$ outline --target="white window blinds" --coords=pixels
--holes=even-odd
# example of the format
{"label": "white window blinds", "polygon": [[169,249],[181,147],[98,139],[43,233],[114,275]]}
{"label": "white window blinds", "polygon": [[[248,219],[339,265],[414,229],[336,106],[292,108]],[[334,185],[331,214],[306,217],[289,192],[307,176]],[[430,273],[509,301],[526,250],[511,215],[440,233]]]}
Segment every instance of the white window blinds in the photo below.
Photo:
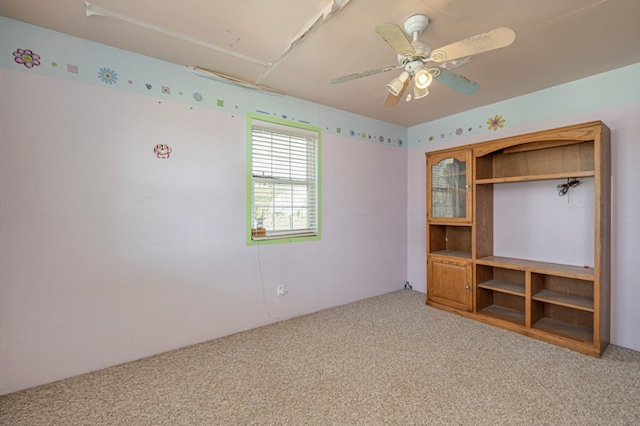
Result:
{"label": "white window blinds", "polygon": [[251,137],[252,203],[251,214],[252,228],[265,231],[253,232],[253,239],[263,239],[318,235],[318,182],[317,157],[318,133],[306,129],[253,119],[251,126]]}

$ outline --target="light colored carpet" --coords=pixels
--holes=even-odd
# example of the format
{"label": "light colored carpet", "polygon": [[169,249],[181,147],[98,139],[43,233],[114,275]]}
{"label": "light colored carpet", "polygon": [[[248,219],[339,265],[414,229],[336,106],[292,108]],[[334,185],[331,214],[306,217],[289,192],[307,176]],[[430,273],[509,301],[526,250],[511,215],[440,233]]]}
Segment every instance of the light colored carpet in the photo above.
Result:
{"label": "light colored carpet", "polygon": [[409,290],[395,292],[115,367],[0,397],[0,425],[433,425],[491,425],[538,424],[561,425],[640,425],[640,353],[611,345],[600,360],[425,306],[425,294]]}

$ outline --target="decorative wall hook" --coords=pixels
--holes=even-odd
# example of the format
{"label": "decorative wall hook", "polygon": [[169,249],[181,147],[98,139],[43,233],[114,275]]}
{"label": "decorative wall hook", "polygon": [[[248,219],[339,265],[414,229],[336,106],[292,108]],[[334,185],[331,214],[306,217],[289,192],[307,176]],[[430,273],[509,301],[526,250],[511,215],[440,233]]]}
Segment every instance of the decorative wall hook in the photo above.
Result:
{"label": "decorative wall hook", "polygon": [[172,150],[168,145],[164,144],[157,144],[154,148],[154,153],[156,153],[157,157],[157,158],[162,159],[169,158],[170,154]]}

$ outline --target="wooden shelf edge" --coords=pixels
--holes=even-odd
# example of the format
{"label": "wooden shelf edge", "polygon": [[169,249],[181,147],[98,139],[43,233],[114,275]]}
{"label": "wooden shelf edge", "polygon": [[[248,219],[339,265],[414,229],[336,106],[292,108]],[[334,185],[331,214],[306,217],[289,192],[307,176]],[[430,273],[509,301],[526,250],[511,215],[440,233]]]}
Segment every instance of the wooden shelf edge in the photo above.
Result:
{"label": "wooden shelf edge", "polygon": [[477,287],[485,289],[513,295],[523,297],[525,296],[525,285],[521,284],[512,283],[493,279],[479,284],[478,283]]}
{"label": "wooden shelf edge", "polygon": [[426,255],[431,256],[436,256],[446,258],[461,259],[467,261],[471,259],[471,253],[464,252],[460,251],[446,250],[440,250],[438,251],[430,252]]}
{"label": "wooden shelf edge", "polygon": [[590,312],[594,312],[594,302],[593,298],[568,294],[560,293],[548,290],[542,290],[532,296],[532,300],[540,302],[547,303],[574,309]]}
{"label": "wooden shelf edge", "polygon": [[488,256],[474,260],[476,264],[481,265],[500,267],[508,269],[513,269],[537,273],[591,281],[594,281],[594,269],[589,267],[582,267],[574,265],[569,265],[538,261],[498,256]]}
{"label": "wooden shelf edge", "polygon": [[536,175],[513,176],[509,177],[481,178],[476,178],[475,183],[479,185],[499,183],[506,183],[519,182],[543,180],[549,180],[571,178],[578,178],[591,177],[595,176],[595,170],[589,170],[587,171],[565,172],[559,173]]}

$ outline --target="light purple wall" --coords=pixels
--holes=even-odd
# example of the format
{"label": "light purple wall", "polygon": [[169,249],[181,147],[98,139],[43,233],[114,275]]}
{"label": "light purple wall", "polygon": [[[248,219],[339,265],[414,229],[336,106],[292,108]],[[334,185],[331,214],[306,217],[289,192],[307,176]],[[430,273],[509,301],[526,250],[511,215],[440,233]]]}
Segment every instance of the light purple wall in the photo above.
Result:
{"label": "light purple wall", "polygon": [[[11,392],[338,305],[401,289],[406,279],[406,149],[323,133],[322,241],[256,247],[246,245],[246,117],[94,86],[0,68],[0,394]],[[169,144],[173,149],[170,159],[157,160],[152,148],[159,143]],[[285,284],[288,295],[276,298],[277,284]]]}

